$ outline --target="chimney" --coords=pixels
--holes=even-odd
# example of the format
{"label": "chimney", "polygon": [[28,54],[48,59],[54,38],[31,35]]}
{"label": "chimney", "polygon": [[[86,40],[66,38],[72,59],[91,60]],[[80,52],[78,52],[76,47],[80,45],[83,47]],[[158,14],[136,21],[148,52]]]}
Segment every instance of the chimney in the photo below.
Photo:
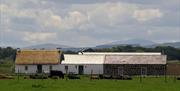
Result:
{"label": "chimney", "polygon": [[62,48],[56,48],[60,54],[61,51],[60,49]]}
{"label": "chimney", "polygon": [[15,50],[19,53],[22,51],[20,50],[22,49],[18,48]]}

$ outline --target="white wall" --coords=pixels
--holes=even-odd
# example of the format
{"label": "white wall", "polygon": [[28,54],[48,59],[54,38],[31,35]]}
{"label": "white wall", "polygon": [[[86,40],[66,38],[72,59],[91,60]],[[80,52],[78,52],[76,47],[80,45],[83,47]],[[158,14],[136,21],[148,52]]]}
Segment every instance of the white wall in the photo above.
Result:
{"label": "white wall", "polygon": [[28,66],[28,70],[26,72],[25,67],[26,65],[15,65],[15,73],[36,73],[37,67],[36,65],[27,65]]}
{"label": "white wall", "polygon": [[103,55],[78,55],[70,54],[66,54],[64,55],[65,59],[65,60],[62,61],[61,64],[103,64],[104,62],[105,56]]}
{"label": "white wall", "polygon": [[[83,67],[84,65],[84,74],[91,74],[91,70],[93,70],[93,74],[103,74],[103,64],[82,64]],[[77,74],[78,74],[78,70],[80,70],[78,68],[80,64],[66,64],[68,65],[64,64],[60,64],[55,66],[54,65],[53,70],[59,70],[63,72],[64,73],[66,73],[65,66],[68,66],[68,72],[73,72]]]}
{"label": "white wall", "polygon": [[[37,71],[37,65],[19,65],[15,65],[15,73],[19,73],[17,72],[22,73],[29,73],[27,74],[32,73],[36,73]],[[46,73],[49,73],[50,71],[50,65],[42,65],[42,71]],[[25,67],[26,66],[28,67],[28,69],[26,72]],[[54,66],[55,65],[52,65],[52,69]],[[19,70],[19,71],[18,72],[18,70]]]}
{"label": "white wall", "polygon": [[[49,73],[50,71],[50,65],[42,65],[42,71],[46,73]],[[53,68],[53,65],[52,66]]]}
{"label": "white wall", "polygon": [[[81,66],[84,66],[84,74],[91,74],[91,70],[93,70],[93,74],[103,74],[103,64],[84,64]],[[64,72],[62,73],[66,73],[65,66],[68,66],[68,72],[73,72],[77,74],[78,74],[78,68],[80,64],[66,64],[68,65],[64,64],[61,64],[57,65],[52,65],[52,70],[58,70]],[[31,73],[36,73],[37,71],[37,65],[16,65],[15,68],[15,74],[16,72],[17,74],[19,69],[19,73],[26,73],[30,74]],[[42,69],[45,73],[49,73],[50,69],[49,70],[50,66],[51,65],[42,65]],[[25,66],[28,66],[28,70],[26,72],[25,70]]]}

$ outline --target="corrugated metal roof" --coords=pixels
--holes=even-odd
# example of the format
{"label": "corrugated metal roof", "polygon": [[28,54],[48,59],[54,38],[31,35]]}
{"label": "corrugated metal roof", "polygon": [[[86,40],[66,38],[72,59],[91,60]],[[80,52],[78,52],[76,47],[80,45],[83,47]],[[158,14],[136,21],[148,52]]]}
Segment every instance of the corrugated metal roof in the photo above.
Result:
{"label": "corrugated metal roof", "polygon": [[64,55],[65,59],[65,60],[60,63],[62,64],[103,64],[104,62],[104,56],[102,55]]}
{"label": "corrugated metal roof", "polygon": [[15,63],[18,64],[56,64],[60,63],[60,61],[61,57],[60,59],[61,52],[58,51],[60,50],[22,50],[18,52],[17,50]]}
{"label": "corrugated metal roof", "polygon": [[[161,53],[157,52],[83,52],[83,55],[161,55]],[[81,51],[79,54],[80,55],[82,55]]]}
{"label": "corrugated metal roof", "polygon": [[105,58],[104,64],[166,64],[166,56],[164,55],[140,55],[142,56],[138,55],[133,56],[125,55],[127,56],[123,55],[124,56],[120,55],[106,55]]}
{"label": "corrugated metal roof", "polygon": [[164,55],[89,55],[85,54],[87,55],[63,55],[65,56],[65,60],[61,62],[63,63],[61,64],[166,64],[166,56]]}

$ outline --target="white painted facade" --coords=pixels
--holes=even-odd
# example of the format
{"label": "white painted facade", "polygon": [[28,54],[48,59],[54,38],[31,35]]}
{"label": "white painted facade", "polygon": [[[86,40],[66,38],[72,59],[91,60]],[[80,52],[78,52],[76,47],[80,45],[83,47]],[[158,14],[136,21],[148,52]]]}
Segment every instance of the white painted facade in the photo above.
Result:
{"label": "white painted facade", "polygon": [[[82,66],[83,68],[83,74],[103,74],[103,70],[104,56],[102,55],[63,55],[65,56],[65,60],[64,60],[59,64],[56,65],[42,65],[42,71],[45,73],[49,73],[50,71],[51,70],[58,70],[64,72],[62,73],[66,73],[65,65],[66,66],[68,66],[68,71],[67,69],[68,74],[70,72],[76,73],[74,74],[79,74],[79,66]],[[26,74],[36,73],[37,71],[37,65],[21,65],[16,65],[15,68],[15,72],[18,73],[28,73]],[[51,66],[53,67],[51,68],[50,66]],[[26,67],[26,66],[27,66],[27,70]]]}
{"label": "white painted facade", "polygon": [[[59,64],[57,65],[42,65],[42,71],[45,73],[49,73],[50,71],[50,66],[52,66],[52,70],[58,70],[64,72],[62,73],[66,73],[65,65],[66,66],[68,66],[68,71],[67,69],[68,74],[70,72],[76,73],[74,74],[79,74],[79,66],[83,66],[83,73],[86,74],[91,74],[92,71],[92,74],[103,74],[103,65],[101,64]],[[16,65],[15,69],[15,73],[25,73],[30,74],[37,73],[37,65],[20,65]],[[26,71],[25,68],[27,66],[28,69]]]}
{"label": "white painted facade", "polygon": [[[37,66],[36,65],[19,65],[15,65],[15,73],[36,73],[37,71]],[[27,66],[28,68],[26,71],[25,68]]]}
{"label": "white painted facade", "polygon": [[59,70],[63,72],[63,73],[67,73],[66,72],[65,66],[68,66],[68,71],[67,69],[68,74],[70,72],[76,73],[74,74],[79,74],[79,66],[83,66],[83,73],[86,74],[91,74],[91,70],[92,72],[92,74],[103,74],[103,65],[99,64],[60,64],[57,66],[53,66],[53,70]]}

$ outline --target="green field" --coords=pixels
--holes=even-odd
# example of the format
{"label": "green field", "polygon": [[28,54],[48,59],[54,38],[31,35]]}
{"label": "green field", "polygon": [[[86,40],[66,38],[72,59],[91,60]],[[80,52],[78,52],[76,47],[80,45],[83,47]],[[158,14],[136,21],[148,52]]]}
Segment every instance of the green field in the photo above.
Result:
{"label": "green field", "polygon": [[4,80],[6,79],[0,80],[0,91],[180,91],[180,81],[176,80],[176,81],[171,78],[167,78],[167,82],[164,81],[166,80],[162,77],[163,78],[143,78],[141,83],[139,78],[133,78],[133,80],[91,80],[86,77],[84,77],[80,80],[75,80],[49,79],[43,80],[39,79],[39,80],[26,79],[22,79],[22,78],[18,80],[19,79]]}
{"label": "green field", "polygon": [[[133,80],[91,80],[87,77],[85,77],[83,76],[81,80],[76,80],[54,79],[39,80],[25,79],[21,79],[24,77],[20,77],[20,79],[10,79],[8,80],[4,79],[0,79],[0,91],[180,91],[180,80],[174,80],[174,78],[172,77],[168,77],[166,83],[164,77],[158,78],[149,78],[151,77],[146,78],[142,78],[142,82],[140,82],[140,78],[136,77],[133,78]],[[13,67],[14,69],[13,62],[11,61],[6,61],[5,63],[1,64],[0,65],[0,74],[5,74],[14,75],[13,72]]]}

